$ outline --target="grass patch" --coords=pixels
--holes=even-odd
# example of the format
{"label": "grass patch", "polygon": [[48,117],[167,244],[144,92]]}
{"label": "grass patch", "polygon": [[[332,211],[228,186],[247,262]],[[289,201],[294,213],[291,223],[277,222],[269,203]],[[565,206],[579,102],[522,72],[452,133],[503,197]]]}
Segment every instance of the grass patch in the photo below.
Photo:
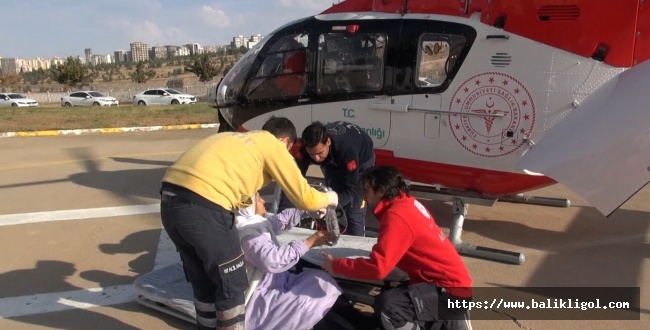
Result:
{"label": "grass patch", "polygon": [[122,105],[115,107],[82,107],[64,108],[59,105],[45,105],[33,108],[24,108],[6,107],[0,108],[0,132],[36,131],[47,130],[130,127],[135,126],[149,126],[217,123],[216,107],[212,104],[205,102],[199,102],[192,105],[146,106]]}

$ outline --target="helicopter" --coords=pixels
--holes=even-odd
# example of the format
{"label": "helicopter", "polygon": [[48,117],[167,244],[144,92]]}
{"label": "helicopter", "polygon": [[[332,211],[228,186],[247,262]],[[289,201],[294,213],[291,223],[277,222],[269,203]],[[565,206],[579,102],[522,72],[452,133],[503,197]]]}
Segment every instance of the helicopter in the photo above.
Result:
{"label": "helicopter", "polygon": [[292,21],[274,30],[249,50],[218,83],[215,95],[221,131],[247,131],[259,129],[271,115],[291,118],[299,132],[312,122],[346,121],[360,126],[373,138],[377,165],[393,165],[412,183],[412,190],[453,203],[454,218],[449,237],[461,254],[517,264],[524,263],[525,257],[520,253],[477,246],[461,241],[463,223],[469,204],[492,205],[499,200],[569,207],[569,200],[528,196],[523,193],[559,183],[569,187],[607,217],[650,181],[650,150],[650,112],[643,97],[650,94],[647,78],[650,74],[649,15],[642,1],[630,0],[611,2],[584,0],[348,0],[337,3],[319,14]]}

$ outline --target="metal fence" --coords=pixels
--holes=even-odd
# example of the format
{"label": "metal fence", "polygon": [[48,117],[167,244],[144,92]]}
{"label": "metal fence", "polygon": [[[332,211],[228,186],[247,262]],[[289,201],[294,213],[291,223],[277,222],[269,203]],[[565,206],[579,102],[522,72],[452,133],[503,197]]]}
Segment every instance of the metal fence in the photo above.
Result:
{"label": "metal fence", "polygon": [[[121,88],[96,88],[82,89],[85,90],[95,90],[105,95],[117,98],[120,102],[120,104],[127,104],[131,103],[134,95],[140,92],[148,89],[165,87],[163,86],[143,86],[139,87],[135,86],[124,86]],[[210,84],[192,85],[174,89],[184,93],[193,95],[200,98],[206,98],[213,100],[217,83]],[[26,93],[19,93],[29,98],[33,99],[42,104],[54,103],[56,104],[60,103],[61,97],[68,95],[72,92],[28,92]]]}

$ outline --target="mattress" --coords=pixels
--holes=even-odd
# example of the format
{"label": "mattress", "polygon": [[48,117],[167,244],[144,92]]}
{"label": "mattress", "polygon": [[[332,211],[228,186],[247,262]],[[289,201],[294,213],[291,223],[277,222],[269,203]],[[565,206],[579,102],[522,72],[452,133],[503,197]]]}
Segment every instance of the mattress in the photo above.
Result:
{"label": "mattress", "polygon": [[[174,262],[168,265],[160,265],[152,271],[137,278],[133,285],[139,303],[143,305],[160,311],[195,324],[196,317],[191,286],[186,280],[182,266],[179,262]],[[325,251],[335,257],[367,258],[373,246],[376,242],[376,238],[342,235],[335,246],[323,246],[310,249],[303,257],[300,265],[306,267],[319,267],[324,263],[325,257],[321,255],[321,251]],[[367,304],[372,304],[372,290],[383,285],[388,281],[399,282],[408,280],[407,274],[397,268],[383,281],[366,281],[339,276],[335,277],[343,289],[346,296],[350,300]],[[315,230],[301,228],[294,228],[289,231],[284,232],[277,236],[279,244],[285,244],[293,240],[302,240],[310,236]],[[163,229],[161,241],[169,240]]]}

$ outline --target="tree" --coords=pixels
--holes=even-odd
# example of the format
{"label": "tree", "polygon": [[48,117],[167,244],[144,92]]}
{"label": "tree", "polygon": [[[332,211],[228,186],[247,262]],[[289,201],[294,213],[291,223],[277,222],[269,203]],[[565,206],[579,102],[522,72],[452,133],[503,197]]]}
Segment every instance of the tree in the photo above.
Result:
{"label": "tree", "polygon": [[224,76],[232,69],[233,65],[229,64],[228,65],[227,64],[223,70],[223,74]]}
{"label": "tree", "polygon": [[89,74],[88,67],[82,64],[79,58],[74,58],[71,56],[66,59],[65,63],[60,63],[50,69],[50,75],[52,80],[72,88],[76,88],[90,83],[91,79]]}
{"label": "tree", "polygon": [[22,74],[22,77],[25,83],[30,83],[28,84],[36,85],[43,81],[47,78],[48,74],[43,68],[38,68],[38,70],[36,70]]}
{"label": "tree", "polygon": [[194,73],[198,77],[201,82],[205,83],[215,77],[219,73],[219,69],[212,59],[208,52],[203,54],[199,55],[192,58],[185,63],[185,71]]}
{"label": "tree", "polygon": [[139,61],[136,66],[136,67],[135,71],[131,72],[129,75],[132,81],[137,83],[140,84],[146,83],[149,79],[153,78],[156,74],[154,70],[145,71],[144,67],[144,63],[143,61]]}
{"label": "tree", "polygon": [[9,72],[5,74],[0,74],[0,85],[3,87],[8,87],[10,88],[15,85],[21,82],[22,78],[20,75],[14,72]]}

